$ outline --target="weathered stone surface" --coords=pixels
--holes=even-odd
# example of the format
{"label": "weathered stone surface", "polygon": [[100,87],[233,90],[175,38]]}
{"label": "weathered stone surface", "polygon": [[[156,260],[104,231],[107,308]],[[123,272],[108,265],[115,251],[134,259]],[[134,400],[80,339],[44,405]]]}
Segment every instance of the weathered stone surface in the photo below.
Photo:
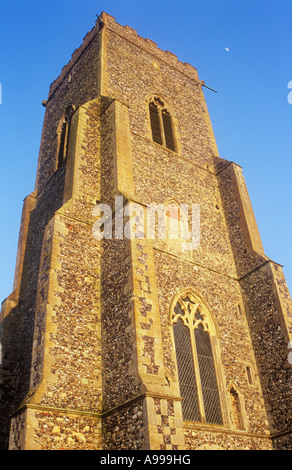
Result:
{"label": "weathered stone surface", "polygon": [[[219,156],[200,82],[195,67],[180,62],[172,53],[160,50],[151,40],[142,38],[131,28],[119,24],[104,12],[94,26],[50,88],[46,108],[35,190],[24,202],[13,294],[3,303],[0,320],[2,359],[0,367],[0,448],[53,450],[112,449],[117,450],[291,449],[291,366],[287,363],[288,343],[292,338],[292,304],[281,267],[264,253],[241,168]],[[212,340],[223,425],[184,421],[171,314],[174,300],[182,292],[192,292],[212,318]],[[181,240],[149,238],[139,236],[115,238],[118,217],[115,196],[121,196],[124,209],[138,209],[147,221],[147,204],[200,206],[200,244],[193,250],[183,251]],[[149,115],[149,98],[159,96],[172,117],[175,151],[153,141]],[[92,230],[98,218],[94,209],[99,202],[112,208],[112,237],[98,241]],[[73,110],[65,153],[59,158],[64,117],[69,106]],[[188,217],[181,211],[179,220]],[[129,216],[122,221],[129,225]]]}

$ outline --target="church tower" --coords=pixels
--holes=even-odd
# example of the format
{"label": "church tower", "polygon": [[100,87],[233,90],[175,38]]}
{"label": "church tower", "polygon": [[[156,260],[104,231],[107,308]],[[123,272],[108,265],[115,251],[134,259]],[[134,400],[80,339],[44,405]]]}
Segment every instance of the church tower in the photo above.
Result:
{"label": "church tower", "polygon": [[49,89],[40,148],[35,190],[25,198],[21,223],[13,293],[3,302],[0,320],[1,357],[0,372],[0,440],[3,449],[134,450],[249,449],[291,449],[291,367],[288,361],[288,345],[292,337],[292,305],[281,266],[265,255],[240,165],[219,156],[197,70],[168,51],[162,51],[151,40],[140,37],[131,27],[119,25],[111,15],[103,13]]}

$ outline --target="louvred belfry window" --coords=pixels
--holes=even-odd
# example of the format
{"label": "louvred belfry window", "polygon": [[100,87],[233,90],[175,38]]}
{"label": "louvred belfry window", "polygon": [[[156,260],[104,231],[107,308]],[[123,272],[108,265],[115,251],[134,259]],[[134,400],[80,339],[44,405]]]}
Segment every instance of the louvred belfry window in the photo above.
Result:
{"label": "louvred belfry window", "polygon": [[59,132],[58,156],[58,168],[61,167],[67,156],[69,143],[71,119],[75,109],[74,106],[69,106],[66,110],[66,111],[62,119],[61,126]]}
{"label": "louvred belfry window", "polygon": [[159,110],[155,103],[151,102],[149,106],[150,115],[150,119],[152,132],[153,141],[161,145],[162,145],[162,136],[160,119]]}
{"label": "louvred belfry window", "polygon": [[172,118],[163,101],[159,97],[155,97],[150,100],[149,106],[149,111],[152,134],[153,141],[159,144],[164,146],[173,151],[176,151],[176,146],[175,142],[173,126],[173,122]]}
{"label": "louvred belfry window", "polygon": [[171,315],[174,337],[180,392],[183,399],[182,404],[183,419],[186,420],[222,425],[223,421],[217,375],[216,371],[214,353],[212,343],[213,327],[211,325],[211,319],[206,308],[201,304],[199,299],[190,291],[186,291],[176,298],[172,306]]}

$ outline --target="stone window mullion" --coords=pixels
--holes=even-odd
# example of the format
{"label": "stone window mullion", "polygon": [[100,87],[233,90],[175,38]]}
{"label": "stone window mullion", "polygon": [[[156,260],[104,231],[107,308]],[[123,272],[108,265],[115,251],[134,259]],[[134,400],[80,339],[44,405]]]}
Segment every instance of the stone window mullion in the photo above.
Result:
{"label": "stone window mullion", "polygon": [[174,129],[173,118],[161,98],[155,96],[148,102],[150,123],[153,141],[166,148],[172,151],[176,152],[176,142]]}
{"label": "stone window mullion", "polygon": [[201,418],[201,422],[206,422],[204,403],[202,389],[201,378],[199,364],[196,346],[195,340],[194,329],[189,327],[190,331],[191,340],[193,356],[195,375],[196,376],[197,388],[199,407]]}
{"label": "stone window mullion", "polygon": [[161,132],[162,144],[165,148],[166,146],[166,142],[165,135],[164,124],[162,116],[162,111],[163,110],[159,109],[159,116]]}
{"label": "stone window mullion", "polygon": [[[224,424],[223,409],[221,400],[220,383],[218,372],[220,365],[217,360],[218,356],[218,350],[216,355],[215,339],[214,332],[216,329],[211,316],[205,306],[199,302],[196,296],[189,291],[177,296],[174,300],[171,309],[171,320],[173,327],[179,384],[181,395],[184,401],[183,410],[183,419],[203,422],[201,423],[223,425]],[[191,409],[194,405],[196,409],[195,413]],[[191,388],[195,393],[190,393]],[[192,386],[193,382],[197,385]]]}

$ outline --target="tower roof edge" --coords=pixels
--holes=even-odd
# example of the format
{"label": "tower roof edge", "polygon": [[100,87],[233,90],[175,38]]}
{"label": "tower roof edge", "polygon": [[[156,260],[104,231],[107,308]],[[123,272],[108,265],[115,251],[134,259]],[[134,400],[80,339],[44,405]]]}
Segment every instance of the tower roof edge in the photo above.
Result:
{"label": "tower roof edge", "polygon": [[178,69],[183,73],[196,80],[199,80],[197,70],[193,65],[180,61],[177,56],[173,53],[169,51],[165,51],[158,47],[157,43],[150,39],[140,36],[135,29],[127,25],[122,25],[117,22],[115,17],[112,16],[105,12],[101,12],[100,18],[106,28],[113,31],[113,32],[122,36],[148,52],[156,56],[157,58],[162,60],[166,62],[170,65]]}
{"label": "tower roof edge", "polygon": [[81,45],[73,53],[70,60],[63,68],[59,76],[51,83],[49,92],[48,101],[65,76],[68,74],[83,52],[95,36],[104,27],[107,29],[133,43],[137,46],[156,57],[157,59],[165,62],[169,65],[177,69],[184,74],[198,82],[199,80],[197,70],[196,68],[188,63],[181,62],[176,55],[169,51],[165,51],[159,48],[157,44],[149,38],[145,38],[141,36],[131,27],[127,25],[124,26],[118,23],[114,17],[104,11],[102,11],[97,17],[94,27],[86,34]]}

